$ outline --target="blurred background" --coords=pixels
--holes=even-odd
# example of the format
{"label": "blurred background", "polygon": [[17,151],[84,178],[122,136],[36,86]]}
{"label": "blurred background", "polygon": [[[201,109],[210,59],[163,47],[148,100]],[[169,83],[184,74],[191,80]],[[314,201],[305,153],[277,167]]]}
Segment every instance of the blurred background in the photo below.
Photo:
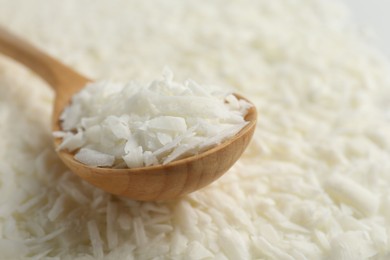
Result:
{"label": "blurred background", "polygon": [[355,21],[365,30],[377,45],[381,49],[385,52],[390,59],[390,17],[389,13],[390,7],[390,1],[386,0],[376,0],[372,1],[362,0],[343,0],[350,8]]}

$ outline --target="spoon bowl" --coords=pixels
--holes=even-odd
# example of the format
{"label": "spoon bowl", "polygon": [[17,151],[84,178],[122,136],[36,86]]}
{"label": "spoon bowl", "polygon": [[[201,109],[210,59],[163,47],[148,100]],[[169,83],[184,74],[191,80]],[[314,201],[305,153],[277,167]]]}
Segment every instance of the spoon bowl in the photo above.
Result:
{"label": "spoon bowl", "polygon": [[[245,118],[248,123],[239,133],[218,145],[202,153],[163,165],[128,169],[101,168],[85,165],[75,160],[72,153],[65,151],[57,151],[60,158],[73,172],[96,187],[113,194],[127,197],[132,199],[145,201],[173,199],[197,190],[211,183],[220,177],[237,161],[248,145],[256,128],[257,113],[253,103]],[[32,45],[12,34],[4,29],[0,28],[0,52],[20,62],[38,74],[53,88],[56,94],[54,104],[52,119],[52,131],[61,131],[60,116],[65,107],[70,103],[72,96],[83,88],[90,80],[65,65],[39,50]],[[58,138],[53,141],[56,149],[62,140]],[[238,99],[248,100],[239,95],[235,94]]]}
{"label": "spoon bowl", "polygon": [[124,169],[100,168],[90,167],[79,162],[74,159],[72,154],[63,151],[59,151],[59,155],[65,164],[75,173],[95,186],[100,188],[110,193],[127,197],[132,199],[148,201],[153,200],[165,200],[179,197],[204,187],[220,177],[237,161],[248,145],[253,135],[255,129],[257,114],[254,106],[252,106],[245,118],[249,123],[238,133],[233,137],[214,147],[202,153],[166,164],[147,167]]}

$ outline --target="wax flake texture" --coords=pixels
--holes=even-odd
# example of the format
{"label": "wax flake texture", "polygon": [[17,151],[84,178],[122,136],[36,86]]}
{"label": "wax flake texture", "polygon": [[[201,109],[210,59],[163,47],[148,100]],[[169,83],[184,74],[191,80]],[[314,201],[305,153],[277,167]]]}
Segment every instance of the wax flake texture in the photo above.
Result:
{"label": "wax flake texture", "polygon": [[66,107],[60,117],[62,130],[52,133],[63,138],[58,150],[74,151],[76,160],[93,167],[134,168],[164,164],[201,153],[222,143],[235,135],[246,125],[245,116],[252,105],[243,99],[238,99],[234,94],[221,92],[212,87],[200,85],[190,79],[182,83],[174,81],[172,70],[166,69],[161,78],[144,85],[133,81],[128,83],[98,82],[87,84],[85,88],[73,96],[70,105]]}
{"label": "wax flake texture", "polygon": [[[109,195],[80,180],[66,169],[55,154],[50,127],[50,118],[53,94],[50,88],[28,70],[4,57],[0,57],[0,259],[287,259],[387,259],[390,255],[389,237],[390,233],[390,70],[388,62],[372,45],[362,30],[354,25],[347,10],[334,1],[308,0],[181,1],[177,0],[154,1],[132,0],[98,1],[82,0],[54,1],[0,0],[0,24],[22,36],[87,76],[97,80],[125,81],[131,79],[147,82],[159,75],[165,66],[171,68],[180,83],[189,78],[219,86],[226,86],[226,91],[242,93],[256,105],[259,118],[254,138],[244,155],[221,179],[204,189],[177,200],[166,202],[137,202]],[[169,143],[169,137],[160,134],[158,141]],[[115,134],[121,136],[127,133],[119,128]],[[91,129],[91,136],[99,133]]]}

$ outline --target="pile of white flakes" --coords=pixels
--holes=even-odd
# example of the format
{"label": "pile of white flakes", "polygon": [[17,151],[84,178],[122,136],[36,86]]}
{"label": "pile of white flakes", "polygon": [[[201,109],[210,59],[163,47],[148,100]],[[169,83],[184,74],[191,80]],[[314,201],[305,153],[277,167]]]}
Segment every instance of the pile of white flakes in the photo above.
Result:
{"label": "pile of white flakes", "polygon": [[256,104],[259,114],[259,120],[253,142],[238,163],[218,181],[202,190],[180,199],[166,202],[138,202],[108,195],[84,182],[68,171],[56,156],[52,143],[50,118],[53,93],[39,78],[15,63],[0,55],[0,259],[234,259],[389,259],[390,252],[390,66],[354,24],[347,11],[337,3],[327,0],[281,0],[265,1],[253,0],[231,1],[175,0],[155,1],[133,0],[79,0],[55,1],[0,0],[0,24],[21,35],[91,78],[124,81],[131,79],[150,81],[167,65],[173,70],[178,82],[188,78],[221,86],[231,86],[227,90],[243,94]]}
{"label": "pile of white flakes", "polygon": [[201,85],[191,80],[187,80],[183,83],[174,81],[172,71],[166,68],[161,78],[144,85],[133,81],[122,83],[106,81],[88,83],[86,87],[72,97],[71,103],[66,107],[60,118],[62,130],[54,132],[54,136],[63,138],[57,149],[75,153],[74,158],[81,163],[94,167],[134,168],[164,164],[201,153],[219,144],[235,135],[248,123],[245,118],[251,105],[243,99],[238,99],[234,94],[217,91],[216,87]]}

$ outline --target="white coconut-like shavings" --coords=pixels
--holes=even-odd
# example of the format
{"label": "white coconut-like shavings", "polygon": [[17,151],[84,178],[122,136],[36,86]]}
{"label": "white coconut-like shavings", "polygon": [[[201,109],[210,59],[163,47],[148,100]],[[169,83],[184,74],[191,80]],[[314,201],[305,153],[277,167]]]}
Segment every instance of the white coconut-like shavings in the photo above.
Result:
{"label": "white coconut-like shavings", "polygon": [[[78,178],[61,163],[53,148],[50,126],[53,92],[31,73],[15,63],[0,57],[0,253],[0,259],[71,259],[82,260],[105,259],[327,259],[388,259],[390,254],[390,137],[389,110],[390,68],[383,56],[365,42],[346,11],[333,1],[313,0],[292,1],[288,0],[260,1],[255,0],[225,1],[166,0],[154,2],[137,0],[97,1],[93,4],[86,0],[48,1],[0,0],[0,24],[12,30],[92,79],[111,78],[119,83],[133,78],[145,82],[157,76],[166,64],[174,71],[178,82],[189,77],[220,86],[232,86],[233,89],[223,89],[222,93],[242,93],[256,105],[260,118],[252,143],[238,162],[219,180],[206,188],[177,200],[166,202],[139,202],[109,195]],[[97,152],[112,148],[114,161],[122,157],[121,150],[131,151],[140,147],[167,147],[151,152],[143,149],[143,158],[153,164],[153,156],[167,157],[182,140],[194,141],[192,132],[214,134],[220,131],[202,118],[208,114],[201,110],[185,121],[188,128],[183,136],[172,137],[169,127],[160,133],[141,140],[134,132],[128,133],[122,126],[134,127],[150,134],[143,120],[145,115],[159,112],[156,108],[164,88],[156,80],[148,95],[138,95],[137,83],[111,84],[111,89],[98,90],[102,99],[121,90],[124,96],[135,95],[124,105],[128,108],[143,108],[134,122],[114,113],[119,107],[90,102],[86,108],[110,113],[116,118],[105,121],[98,117],[74,117],[80,124],[72,134],[84,128],[83,138],[99,144]],[[182,96],[195,93],[202,105],[186,105],[192,109],[215,106],[204,100],[210,97],[210,91],[189,80]],[[169,117],[181,117],[184,112],[172,113],[186,104],[170,97],[162,102],[173,102],[165,110]],[[223,123],[225,130],[239,122],[236,115]],[[229,109],[237,109],[237,100],[228,95]],[[112,141],[127,136],[127,141],[112,146]],[[87,102],[93,95],[79,96],[81,102]],[[64,138],[65,133],[55,133],[56,138]],[[226,113],[214,113],[221,119]],[[118,129],[110,129],[111,124],[117,125]],[[214,93],[223,99],[223,94]]]}
{"label": "white coconut-like shavings", "polygon": [[91,149],[87,148],[83,148],[75,155],[75,159],[85,164],[92,166],[112,166],[114,162],[115,158],[114,156]]}
{"label": "white coconut-like shavings", "polygon": [[103,257],[104,256],[102,242],[99,232],[96,222],[95,222],[91,220],[91,221],[87,223],[88,231],[92,247],[93,251],[93,255],[98,259]]}
{"label": "white coconut-like shavings", "polygon": [[[91,83],[84,89],[73,97],[70,106],[66,108],[61,117],[64,132],[54,132],[54,136],[63,138],[58,150],[67,150],[71,152],[80,149],[75,155],[75,159],[90,166],[107,166],[118,168],[125,165],[129,168],[133,168],[163,164],[189,156],[193,155],[217,145],[238,133],[246,125],[244,118],[251,105],[247,101],[239,100],[232,94],[221,95],[212,88],[203,87],[193,81],[187,81],[183,83],[174,82],[172,72],[166,69],[161,80],[156,80],[145,86],[136,83],[122,84],[106,82]],[[90,150],[116,157],[110,164],[108,158]],[[202,131],[198,131],[199,124],[203,127]],[[172,144],[173,139],[181,140]],[[165,151],[163,154],[156,151]],[[230,130],[226,131],[227,125]],[[183,138],[188,135],[192,137]]]}
{"label": "white coconut-like shavings", "polygon": [[334,198],[341,203],[348,204],[355,208],[362,213],[369,216],[375,214],[378,208],[379,204],[378,198],[369,191],[361,186],[346,178],[340,175],[334,175],[329,178],[326,182],[326,188],[330,194]]}

